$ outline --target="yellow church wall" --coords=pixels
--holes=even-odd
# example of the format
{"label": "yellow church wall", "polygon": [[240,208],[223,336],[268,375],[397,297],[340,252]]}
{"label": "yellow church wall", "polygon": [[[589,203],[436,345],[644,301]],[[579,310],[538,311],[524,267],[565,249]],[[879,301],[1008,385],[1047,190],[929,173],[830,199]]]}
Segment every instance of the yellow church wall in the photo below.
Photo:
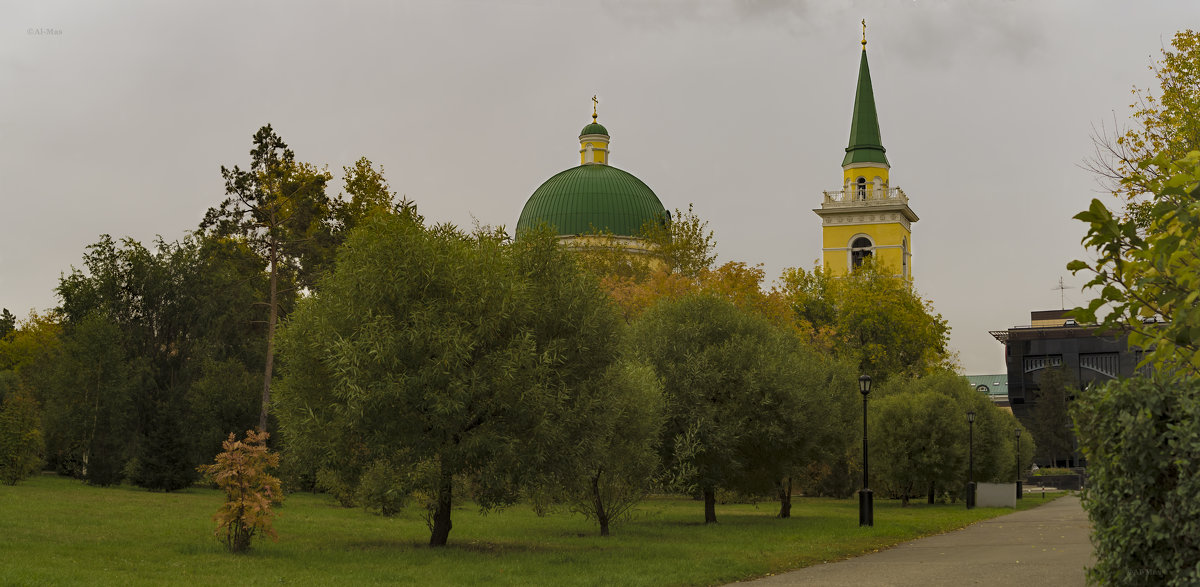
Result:
{"label": "yellow church wall", "polygon": [[654,252],[658,249],[653,245],[639,238],[618,236],[607,234],[597,234],[595,235],[576,235],[572,236],[564,235],[559,237],[559,242],[570,250],[581,251],[601,249],[618,250],[631,259],[643,258],[649,269],[657,271],[666,268],[666,263]]}
{"label": "yellow church wall", "polygon": [[856,182],[858,177],[865,177],[868,183],[872,182],[875,177],[880,177],[885,184],[889,181],[889,169],[881,167],[855,167],[850,168],[844,168],[843,185],[848,181],[853,183]]}
{"label": "yellow church wall", "polygon": [[[898,275],[902,274],[904,249],[900,245],[906,241],[908,254],[912,252],[911,232],[899,223],[877,223],[871,224],[825,226],[823,230],[823,263],[836,275],[845,275],[849,268],[849,250],[852,239],[857,236],[864,235],[871,239],[875,247],[874,254],[877,260],[882,266],[889,267]],[[911,257],[907,275],[912,276]]]}
{"label": "yellow church wall", "polygon": [[608,142],[603,140],[587,140],[581,141],[580,158],[581,156],[581,164],[587,163],[586,157],[588,144],[592,145],[595,162],[607,164],[607,154]]}

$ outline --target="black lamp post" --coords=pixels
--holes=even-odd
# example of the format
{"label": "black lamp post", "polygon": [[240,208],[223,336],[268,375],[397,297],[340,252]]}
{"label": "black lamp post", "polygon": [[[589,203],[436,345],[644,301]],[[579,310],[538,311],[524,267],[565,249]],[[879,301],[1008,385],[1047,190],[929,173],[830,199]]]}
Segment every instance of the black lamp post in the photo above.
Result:
{"label": "black lamp post", "polygon": [[872,492],[868,487],[868,452],[867,429],[867,401],[871,385],[871,378],[865,374],[859,377],[859,390],[863,398],[863,487],[860,493],[860,526],[873,526],[873,507]]}
{"label": "black lamp post", "polygon": [[1014,430],[1016,441],[1016,499],[1022,499],[1023,495],[1021,475],[1020,456],[1020,445],[1021,431],[1019,428]]}
{"label": "black lamp post", "polygon": [[975,411],[967,411],[967,417],[969,424],[969,472],[967,488],[966,505],[967,509],[973,509],[975,506],[975,500],[976,486],[973,476],[973,423],[975,419]]}

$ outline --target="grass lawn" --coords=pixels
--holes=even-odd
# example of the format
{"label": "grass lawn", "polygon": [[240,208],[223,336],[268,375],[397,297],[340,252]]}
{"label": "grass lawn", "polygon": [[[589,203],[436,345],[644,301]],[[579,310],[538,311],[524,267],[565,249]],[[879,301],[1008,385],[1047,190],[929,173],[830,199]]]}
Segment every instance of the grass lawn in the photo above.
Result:
{"label": "grass lawn", "polygon": [[[411,509],[394,518],[382,518],[357,509],[343,509],[326,495],[290,494],[275,522],[280,541],[256,540],[250,554],[231,555],[214,539],[211,517],[223,498],[216,490],[194,489],[167,494],[129,487],[93,488],[67,478],[45,475],[0,490],[0,585],[64,584],[153,585],[333,584],[698,585],[727,583],[870,552],[921,536],[941,533],[1013,511],[1006,509],[965,509],[963,504],[901,507],[897,501],[876,500],[874,528],[858,528],[857,499],[796,499],[791,520],[775,519],[777,504],[717,506],[718,525],[703,525],[703,503],[686,499],[662,498],[646,501],[635,519],[613,526],[613,535],[603,539],[586,519],[563,512],[539,518],[525,505],[482,516],[469,503],[455,509],[448,548],[428,549],[428,531],[419,512]],[[1022,499],[1019,509],[1034,507],[1062,494]]]}

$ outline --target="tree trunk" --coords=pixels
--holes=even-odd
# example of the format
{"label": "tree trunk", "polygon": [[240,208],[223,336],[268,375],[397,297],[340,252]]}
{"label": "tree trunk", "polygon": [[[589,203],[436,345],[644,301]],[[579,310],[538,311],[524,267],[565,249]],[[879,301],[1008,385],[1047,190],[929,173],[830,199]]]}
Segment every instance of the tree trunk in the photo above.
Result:
{"label": "tree trunk", "polygon": [[790,518],[790,513],[792,504],[791,500],[792,488],[792,478],[789,476],[784,478],[781,482],[779,490],[780,506],[778,517],[782,519]]}
{"label": "tree trunk", "polygon": [[717,522],[715,512],[715,488],[711,487],[706,487],[703,491],[705,510],[705,523],[708,524]]}
{"label": "tree trunk", "polygon": [[927,503],[931,505],[935,503],[935,482],[930,482],[929,486],[928,497],[928,501]]}
{"label": "tree trunk", "polygon": [[596,517],[600,527],[600,536],[609,536],[609,516],[604,507],[598,485],[598,481],[601,473],[598,473],[591,478],[591,484],[593,495],[593,501]]}
{"label": "tree trunk", "polygon": [[266,432],[274,356],[274,340],[275,328],[278,317],[277,288],[278,270],[278,244],[274,236],[270,236],[269,266],[270,273],[269,290],[269,313],[267,331],[267,347],[265,363],[262,402],[258,427],[260,432]]}
{"label": "tree trunk", "polygon": [[433,518],[433,526],[431,530],[430,547],[442,547],[446,546],[449,534],[452,526],[451,517],[453,478],[443,468],[437,494],[437,501]]}

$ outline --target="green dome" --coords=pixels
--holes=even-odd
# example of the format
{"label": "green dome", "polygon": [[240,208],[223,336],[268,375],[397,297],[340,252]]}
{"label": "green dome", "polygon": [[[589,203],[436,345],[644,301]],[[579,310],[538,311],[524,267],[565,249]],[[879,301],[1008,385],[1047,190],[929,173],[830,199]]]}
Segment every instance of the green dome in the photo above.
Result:
{"label": "green dome", "polygon": [[635,176],[612,166],[601,164],[585,164],[559,173],[545,181],[529,198],[522,211],[516,227],[517,234],[536,227],[545,222],[559,235],[589,234],[598,230],[620,236],[640,236],[642,225],[649,221],[665,222],[668,216],[664,207],[652,190]]}
{"label": "green dome", "polygon": [[593,122],[584,127],[579,136],[597,134],[608,135],[607,129],[602,125],[596,122]]}

